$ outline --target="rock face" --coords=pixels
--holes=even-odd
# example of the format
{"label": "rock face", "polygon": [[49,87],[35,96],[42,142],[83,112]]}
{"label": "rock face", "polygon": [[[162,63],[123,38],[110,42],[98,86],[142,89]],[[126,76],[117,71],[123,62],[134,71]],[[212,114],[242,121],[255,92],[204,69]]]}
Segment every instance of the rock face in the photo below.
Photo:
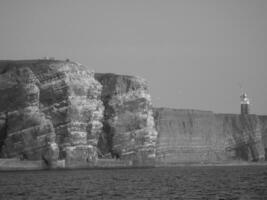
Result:
{"label": "rock face", "polygon": [[263,146],[264,144],[265,155],[265,159],[267,162],[267,116],[258,116],[261,124],[262,140]]}
{"label": "rock face", "polygon": [[97,147],[98,138],[102,130],[102,120],[104,108],[100,97],[102,86],[94,78],[94,74],[91,70],[84,66],[73,62],[69,62],[49,60],[36,60],[32,61],[0,61],[0,139],[1,157],[22,157],[26,159],[35,160],[41,159],[50,160],[56,160],[64,157],[69,164],[89,161],[95,159],[97,154]]}
{"label": "rock face", "polygon": [[[153,108],[148,90],[147,84],[143,79],[136,77],[111,74],[95,74],[87,67],[77,63],[68,61],[44,60],[30,60],[26,61],[0,61],[0,158],[17,158],[29,160],[42,160],[49,166],[56,166],[58,160],[65,160],[64,165],[70,168],[102,165],[107,166],[138,166],[167,165],[179,163],[224,163],[236,161],[256,161],[267,160],[267,116],[223,114],[215,114],[208,111],[186,110],[179,110],[164,108]],[[108,158],[113,158],[112,163]]]}
{"label": "rock face", "polygon": [[133,165],[154,165],[157,134],[155,130],[151,101],[146,82],[140,78],[110,74],[97,74],[95,79],[93,72],[87,67],[74,62],[50,60],[30,60],[28,61],[0,61],[0,152],[2,158],[9,158],[18,157],[29,160],[44,160],[48,165],[52,165],[59,159],[65,159],[67,167],[71,168],[94,165],[99,157],[106,158],[110,156],[122,160],[131,161]]}
{"label": "rock face", "polygon": [[155,158],[155,151],[157,135],[154,125],[154,123],[151,100],[147,87],[147,83],[141,78],[111,74],[96,74],[95,77],[103,86],[101,97],[105,107],[104,118],[104,131],[98,145],[100,150],[103,155],[110,153],[112,157],[129,160],[132,160],[134,165],[153,165]]}
{"label": "rock face", "polygon": [[159,164],[190,163],[221,163],[244,160],[245,161],[257,161],[264,160],[266,145],[264,138],[266,138],[266,117],[259,117],[255,115],[214,114],[214,113],[208,111],[186,110],[179,110],[164,108],[159,108],[154,110],[155,116],[156,127],[159,133],[157,151],[157,159]]}

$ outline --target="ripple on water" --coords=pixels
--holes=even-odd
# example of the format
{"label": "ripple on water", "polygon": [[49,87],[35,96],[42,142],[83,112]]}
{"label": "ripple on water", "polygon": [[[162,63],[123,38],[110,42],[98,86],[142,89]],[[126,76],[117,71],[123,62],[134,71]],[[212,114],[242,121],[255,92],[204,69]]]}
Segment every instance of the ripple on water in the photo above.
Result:
{"label": "ripple on water", "polygon": [[243,166],[239,167],[188,167],[166,168],[136,169],[95,170],[54,171],[11,172],[0,172],[0,199],[47,199],[51,200],[58,199],[149,199],[209,199],[213,200],[234,199],[240,200],[255,199],[263,200],[267,198],[267,169],[263,166]]}

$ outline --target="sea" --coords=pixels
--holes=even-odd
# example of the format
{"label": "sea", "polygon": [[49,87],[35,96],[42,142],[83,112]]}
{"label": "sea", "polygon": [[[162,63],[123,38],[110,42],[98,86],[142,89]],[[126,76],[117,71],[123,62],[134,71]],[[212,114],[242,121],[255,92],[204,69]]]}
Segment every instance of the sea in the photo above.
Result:
{"label": "sea", "polygon": [[26,200],[60,200],[107,199],[107,200],[132,199],[160,199],[164,200],[168,199],[187,200],[229,200],[267,200],[267,166],[211,166],[207,167],[193,166],[188,167],[143,168],[121,169],[98,169],[76,170],[34,171],[0,172],[0,200],[7,200],[17,199]]}

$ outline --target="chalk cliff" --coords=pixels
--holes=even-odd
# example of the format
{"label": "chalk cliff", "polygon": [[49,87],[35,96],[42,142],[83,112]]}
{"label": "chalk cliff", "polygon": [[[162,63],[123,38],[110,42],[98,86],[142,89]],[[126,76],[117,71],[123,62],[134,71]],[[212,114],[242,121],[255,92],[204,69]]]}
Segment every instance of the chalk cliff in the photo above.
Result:
{"label": "chalk cliff", "polygon": [[180,110],[165,108],[155,108],[154,112],[156,127],[159,133],[157,151],[157,159],[159,164],[192,163],[225,163],[235,161],[260,161],[265,159],[265,150],[267,147],[264,138],[266,138],[266,117],[259,117],[255,115],[216,114],[208,111],[188,110]]}

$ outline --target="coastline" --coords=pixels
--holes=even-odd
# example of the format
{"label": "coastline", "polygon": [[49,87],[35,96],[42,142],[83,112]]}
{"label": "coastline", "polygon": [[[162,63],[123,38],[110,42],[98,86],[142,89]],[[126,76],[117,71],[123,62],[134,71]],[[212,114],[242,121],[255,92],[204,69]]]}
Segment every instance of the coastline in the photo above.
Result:
{"label": "coastline", "polygon": [[76,166],[65,166],[65,160],[59,161],[48,167],[42,160],[34,161],[30,161],[20,160],[16,159],[0,159],[0,172],[11,171],[29,171],[52,170],[62,170],[95,169],[134,169],[138,168],[142,169],[147,168],[157,168],[188,167],[223,167],[246,166],[267,166],[267,161],[257,162],[245,162],[243,161],[219,163],[157,163],[154,165],[135,166],[131,161],[126,161],[107,159],[100,159],[93,163],[89,163],[84,165]]}

